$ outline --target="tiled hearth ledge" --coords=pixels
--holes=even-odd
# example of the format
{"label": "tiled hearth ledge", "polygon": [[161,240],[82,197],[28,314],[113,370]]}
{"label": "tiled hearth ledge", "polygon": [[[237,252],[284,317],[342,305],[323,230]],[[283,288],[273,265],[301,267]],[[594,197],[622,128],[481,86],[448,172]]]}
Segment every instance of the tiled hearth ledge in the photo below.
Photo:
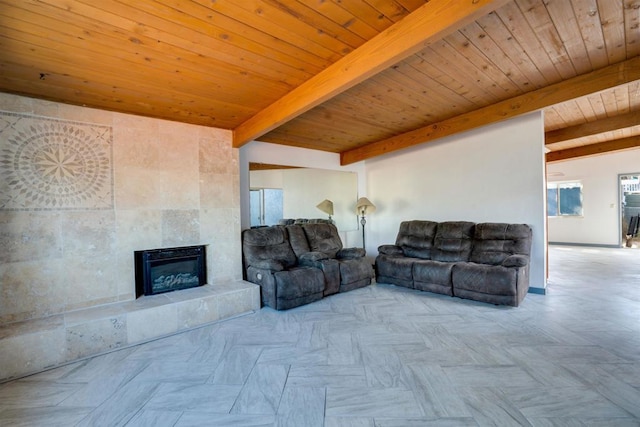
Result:
{"label": "tiled hearth ledge", "polygon": [[260,310],[260,286],[244,281],[229,281],[176,292],[142,297],[132,301],[111,304],[69,312],[45,318],[0,326],[0,382],[28,375],[84,358],[130,346],[198,327],[221,320]]}

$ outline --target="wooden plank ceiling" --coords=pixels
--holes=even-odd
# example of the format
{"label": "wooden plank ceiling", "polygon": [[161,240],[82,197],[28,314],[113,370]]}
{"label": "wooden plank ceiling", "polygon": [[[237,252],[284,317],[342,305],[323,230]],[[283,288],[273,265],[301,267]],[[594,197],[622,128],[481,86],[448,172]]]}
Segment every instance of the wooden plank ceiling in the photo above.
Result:
{"label": "wooden plank ceiling", "polygon": [[548,162],[640,146],[640,0],[371,0],[0,0],[0,91],[61,102],[234,130],[234,146],[239,147],[253,139],[338,153],[345,165],[534,110],[544,110]]}

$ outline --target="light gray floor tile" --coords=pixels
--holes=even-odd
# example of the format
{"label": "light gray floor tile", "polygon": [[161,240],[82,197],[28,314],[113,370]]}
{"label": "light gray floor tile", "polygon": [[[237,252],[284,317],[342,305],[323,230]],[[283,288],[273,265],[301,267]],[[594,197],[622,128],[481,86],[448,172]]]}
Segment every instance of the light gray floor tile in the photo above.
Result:
{"label": "light gray floor tile", "polygon": [[263,351],[257,363],[286,365],[307,366],[326,365],[328,362],[328,348],[285,347],[278,347],[274,348],[268,348]]}
{"label": "light gray floor tile", "polygon": [[17,408],[0,410],[0,425],[10,427],[35,427],[33,426],[62,427],[73,426],[88,415],[94,408],[65,408],[54,406],[39,406],[41,407],[21,408]]}
{"label": "light gray floor tile", "polygon": [[390,345],[371,345],[373,344],[365,345],[359,343],[358,348],[361,356],[362,362],[365,366],[376,365],[384,365],[386,364],[396,366],[400,366],[401,362],[399,357],[396,352],[394,346]]}
{"label": "light gray floor tile", "polygon": [[400,418],[384,419],[375,418],[375,427],[478,427],[477,421],[470,417],[468,418],[453,418],[429,419],[402,419]]}
{"label": "light gray floor tile", "polygon": [[150,342],[132,348],[135,350],[126,358],[130,360],[157,360],[157,354],[163,354],[162,360],[168,362],[187,362],[196,350],[196,346],[193,344],[181,334]]}
{"label": "light gray floor tile", "polygon": [[248,378],[230,413],[237,414],[265,414],[269,415],[276,414],[283,391],[289,369],[288,365],[259,364],[255,366]]}
{"label": "light gray floor tile", "polygon": [[241,386],[182,383],[166,383],[160,385],[145,405],[144,408],[149,410],[190,411],[222,413],[229,413],[237,398],[241,390]]}
{"label": "light gray floor tile", "polygon": [[213,364],[215,367],[219,363],[225,353],[228,349],[231,340],[221,334],[220,335],[211,337],[205,341],[203,341],[191,355],[188,362],[197,362]]}
{"label": "light gray floor tile", "polygon": [[199,383],[204,383],[214,373],[214,365],[203,362],[196,363],[192,362],[175,362],[162,360],[152,362],[141,371],[136,377],[136,381],[143,382],[177,382],[182,383],[186,382]]}
{"label": "light gray floor tile", "polygon": [[214,426],[235,427],[273,427],[275,424],[275,415],[235,415],[214,414],[203,412],[185,412],[174,426],[176,427],[210,427]]}
{"label": "light gray floor tile", "polygon": [[325,388],[297,387],[286,386],[278,409],[276,426],[281,427],[323,427],[324,423],[325,395]]}
{"label": "light gray floor tile", "polygon": [[526,417],[535,418],[549,417],[554,418],[594,418],[598,417],[617,418],[630,417],[628,413],[607,399],[596,391],[585,387],[566,387],[562,388],[552,387],[534,388],[529,389],[511,388],[504,393],[509,395],[509,399]]}
{"label": "light gray floor tile", "polygon": [[361,362],[362,358],[356,342],[354,342],[352,333],[346,333],[340,332],[331,334],[328,338],[328,364],[333,365],[353,365]]}
{"label": "light gray floor tile", "polygon": [[170,427],[174,426],[182,414],[182,411],[154,410],[141,410],[125,425],[129,427]]}
{"label": "light gray floor tile", "polygon": [[404,389],[392,388],[379,389],[359,388],[338,388],[328,387],[327,391],[326,414],[328,416],[352,415],[362,417],[423,417],[424,414],[412,391]]}
{"label": "light gray floor tile", "polygon": [[396,363],[376,364],[366,364],[366,371],[367,385],[371,388],[409,388],[403,376],[401,362]]}
{"label": "light gray floor tile", "polygon": [[464,401],[441,367],[436,365],[406,365],[404,369],[403,373],[409,386],[417,397],[425,415],[432,418],[470,417],[471,414]]}
{"label": "light gray floor tile", "polygon": [[627,412],[634,417],[640,419],[640,390],[632,386],[628,383],[611,375],[604,366],[598,365],[572,365],[567,367],[582,378],[602,396]]}
{"label": "light gray floor tile", "polygon": [[249,346],[243,345],[241,346],[232,346],[229,350],[220,360],[216,368],[212,377],[209,381],[215,384],[243,385],[248,377],[263,349],[259,346]]}
{"label": "light gray floor tile", "polygon": [[53,382],[42,382],[18,380],[0,385],[0,409],[9,408],[19,408],[49,406],[53,406],[58,404],[77,391],[78,385],[70,384],[61,384]]}
{"label": "light gray floor tile", "polygon": [[537,381],[522,368],[514,365],[465,365],[463,366],[443,366],[442,368],[445,374],[455,387],[485,387],[489,384],[494,387],[508,387],[516,384],[522,386],[529,386],[534,387],[541,384]]}
{"label": "light gray floor tile", "polygon": [[88,407],[96,407],[100,405],[145,369],[149,364],[149,362],[135,360],[121,362],[116,365],[118,369],[102,369],[98,371],[100,375],[94,377],[87,383],[83,384],[77,388],[75,392],[59,404],[63,407],[75,406]]}
{"label": "light gray floor tile", "polygon": [[478,424],[482,426],[531,426],[531,424],[524,414],[502,393],[498,390],[486,387],[479,387],[475,388],[466,388],[460,389],[468,409]]}
{"label": "light gray floor tile", "polygon": [[94,410],[77,424],[78,427],[91,426],[121,426],[126,425],[147,402],[158,387],[157,383],[137,382],[132,381],[125,385],[102,404]]}
{"label": "light gray floor tile", "polygon": [[544,360],[522,360],[517,362],[530,376],[542,385],[546,386],[563,387],[578,387],[584,385],[584,381],[577,375],[563,366],[548,362]]}
{"label": "light gray floor tile", "polygon": [[286,383],[290,386],[301,387],[313,387],[317,388],[324,387],[366,387],[367,382],[366,377],[365,367],[361,365],[349,365],[345,366],[331,365],[320,365],[316,366],[292,366]]}
{"label": "light gray floor tile", "polygon": [[326,416],[324,427],[375,427],[374,418],[350,417],[336,417]]}
{"label": "light gray floor tile", "polygon": [[633,387],[640,389],[640,362],[633,362],[635,363],[613,364],[600,365],[600,367],[614,377],[620,380]]}

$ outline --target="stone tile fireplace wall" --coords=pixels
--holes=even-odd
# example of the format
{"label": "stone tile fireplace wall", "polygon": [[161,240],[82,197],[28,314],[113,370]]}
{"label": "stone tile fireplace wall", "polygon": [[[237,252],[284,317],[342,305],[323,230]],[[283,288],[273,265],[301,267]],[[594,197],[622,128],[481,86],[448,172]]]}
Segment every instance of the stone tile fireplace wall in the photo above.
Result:
{"label": "stone tile fireplace wall", "polygon": [[97,110],[0,93],[0,271],[0,327],[18,322],[33,321],[106,304],[133,301],[135,297],[133,252],[137,250],[194,245],[207,245],[208,284],[239,282],[242,275],[241,254],[238,150],[232,148],[230,131]]}

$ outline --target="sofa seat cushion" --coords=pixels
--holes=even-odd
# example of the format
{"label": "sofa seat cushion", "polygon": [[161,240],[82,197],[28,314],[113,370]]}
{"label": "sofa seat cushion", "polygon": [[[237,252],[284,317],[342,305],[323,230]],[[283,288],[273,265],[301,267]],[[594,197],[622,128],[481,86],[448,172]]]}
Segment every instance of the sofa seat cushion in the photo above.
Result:
{"label": "sofa seat cushion", "polygon": [[414,288],[420,290],[428,291],[453,296],[452,285],[452,270],[455,263],[429,260],[416,260],[413,265],[413,274]]}
{"label": "sofa seat cushion", "polygon": [[418,259],[401,256],[394,256],[384,255],[380,254],[376,259],[376,279],[378,283],[382,283],[393,284],[410,288],[413,288],[412,264]]}
{"label": "sofa seat cushion", "polygon": [[276,296],[278,300],[282,300],[295,299],[314,294],[318,294],[322,297],[325,285],[324,282],[324,276],[321,270],[311,267],[297,267],[290,270],[278,272],[274,274],[276,282]]}

